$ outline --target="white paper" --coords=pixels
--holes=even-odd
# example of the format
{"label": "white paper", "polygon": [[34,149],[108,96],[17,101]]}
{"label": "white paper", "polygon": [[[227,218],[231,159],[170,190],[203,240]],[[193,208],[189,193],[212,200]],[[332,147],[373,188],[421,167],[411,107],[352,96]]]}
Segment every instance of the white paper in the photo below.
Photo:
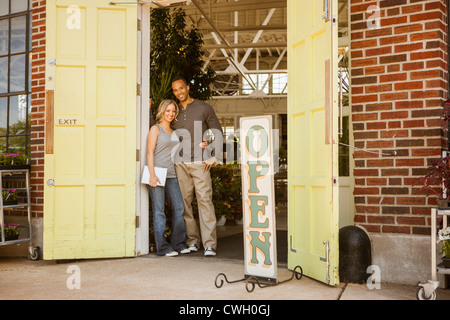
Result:
{"label": "white paper", "polygon": [[[157,186],[165,186],[165,184],[167,173],[167,168],[155,167],[154,166],[155,173],[158,178],[160,182],[161,183],[157,183]],[[141,183],[144,184],[149,184],[150,175],[149,173],[148,166],[145,166],[143,171]]]}

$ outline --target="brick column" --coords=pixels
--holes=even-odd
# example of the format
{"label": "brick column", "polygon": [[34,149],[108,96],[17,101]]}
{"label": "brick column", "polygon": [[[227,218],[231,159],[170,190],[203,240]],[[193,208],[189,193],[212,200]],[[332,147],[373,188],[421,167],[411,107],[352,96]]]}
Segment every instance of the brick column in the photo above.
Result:
{"label": "brick column", "polygon": [[[351,0],[351,33],[352,113],[355,147],[384,154],[377,154],[360,151],[354,152],[355,166],[355,188],[354,192],[356,208],[355,223],[363,226],[371,233],[430,234],[430,206],[435,205],[435,198],[426,196],[417,192],[418,187],[413,187],[414,182],[427,170],[431,160],[439,157],[443,146],[439,119],[442,103],[447,97],[447,9],[445,0]],[[369,27],[368,20],[375,18],[374,13],[369,6],[378,6],[380,15],[380,28]],[[393,151],[398,152],[394,157]]]}
{"label": "brick column", "polygon": [[31,117],[31,184],[32,190],[31,194],[32,200],[32,209],[33,217],[43,217],[44,185],[44,159],[45,127],[45,71],[46,19],[46,0],[33,0],[32,23],[32,74]]}

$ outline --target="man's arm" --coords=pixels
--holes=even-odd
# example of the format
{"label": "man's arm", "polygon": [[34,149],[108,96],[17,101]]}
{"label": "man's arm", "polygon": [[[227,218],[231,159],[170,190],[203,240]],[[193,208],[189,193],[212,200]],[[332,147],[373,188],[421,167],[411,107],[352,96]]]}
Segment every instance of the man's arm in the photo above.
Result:
{"label": "man's arm", "polygon": [[[219,121],[213,109],[209,104],[208,106],[208,111],[206,117],[207,130],[208,129],[212,129],[213,132],[215,137],[215,140],[223,141],[223,131]],[[207,171],[214,165],[217,160],[215,156],[206,160],[204,170]],[[202,148],[204,148],[208,145],[206,141],[204,141],[202,145]],[[220,134],[220,137],[217,137],[218,134]]]}

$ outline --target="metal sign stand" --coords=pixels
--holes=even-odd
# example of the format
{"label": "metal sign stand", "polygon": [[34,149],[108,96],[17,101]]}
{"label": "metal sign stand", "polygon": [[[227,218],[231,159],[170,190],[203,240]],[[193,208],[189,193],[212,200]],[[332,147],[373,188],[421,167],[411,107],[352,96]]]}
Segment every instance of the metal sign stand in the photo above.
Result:
{"label": "metal sign stand", "polygon": [[261,282],[259,278],[255,276],[247,276],[241,279],[237,280],[229,281],[227,277],[224,273],[220,273],[216,276],[215,283],[216,288],[220,288],[224,285],[224,280],[229,284],[241,282],[245,281],[246,290],[250,293],[254,291],[256,284],[260,288],[272,287],[290,281],[295,277],[299,281],[303,275],[303,271],[300,266],[296,266],[292,272],[291,278],[285,280],[273,283]]}

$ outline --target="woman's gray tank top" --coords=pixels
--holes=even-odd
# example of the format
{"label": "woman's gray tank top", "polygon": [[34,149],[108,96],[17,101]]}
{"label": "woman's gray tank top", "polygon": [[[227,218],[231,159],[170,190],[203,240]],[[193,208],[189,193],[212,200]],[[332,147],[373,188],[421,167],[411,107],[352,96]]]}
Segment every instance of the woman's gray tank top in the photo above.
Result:
{"label": "woman's gray tank top", "polygon": [[180,146],[179,138],[175,131],[173,131],[172,135],[168,134],[159,124],[156,124],[160,130],[157,140],[154,153],[154,163],[155,167],[160,167],[168,169],[167,174],[167,178],[175,178],[176,176],[174,165],[174,157]]}

